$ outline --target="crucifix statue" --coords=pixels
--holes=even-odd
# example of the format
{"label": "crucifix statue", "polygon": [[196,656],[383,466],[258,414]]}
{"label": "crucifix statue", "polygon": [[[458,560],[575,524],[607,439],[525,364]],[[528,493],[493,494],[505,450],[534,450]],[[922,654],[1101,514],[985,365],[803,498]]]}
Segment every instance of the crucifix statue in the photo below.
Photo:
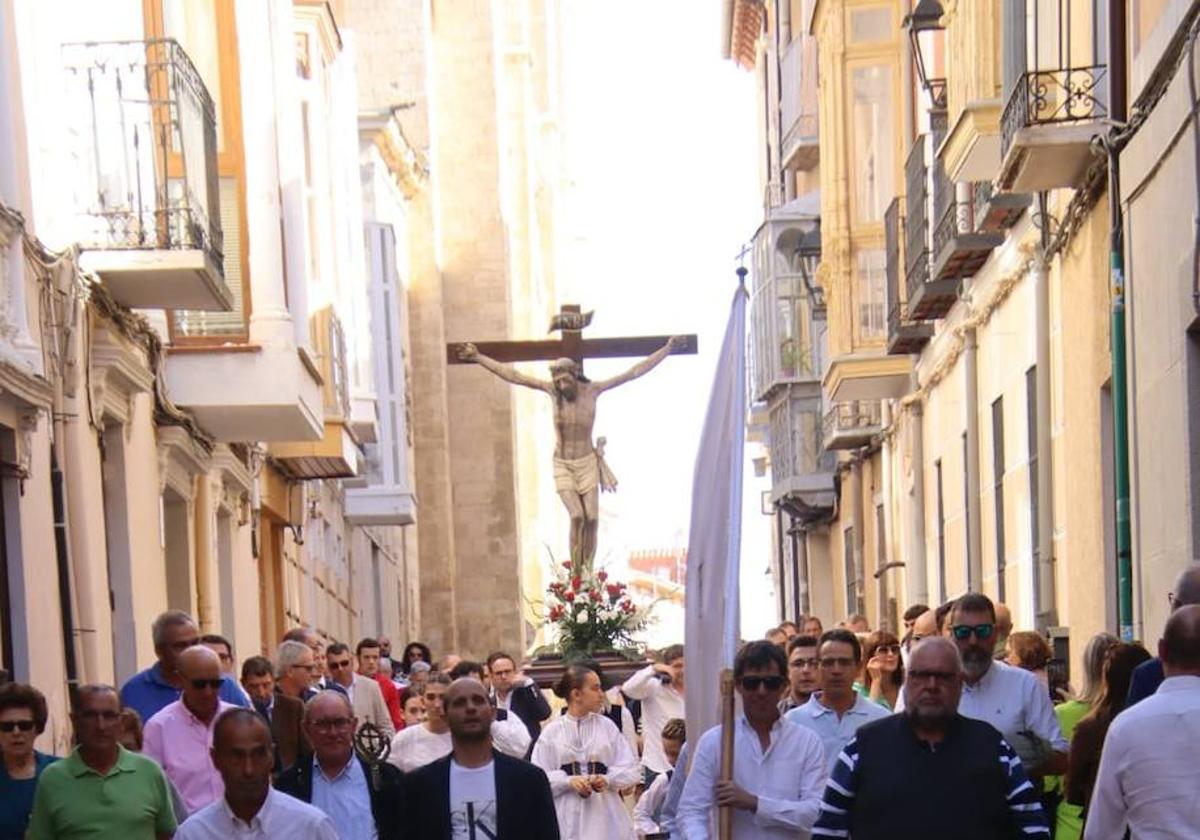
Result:
{"label": "crucifix statue", "polygon": [[[553,399],[556,439],[554,471],[556,489],[570,517],[570,555],[575,568],[590,572],[596,554],[600,490],[614,491],[617,482],[604,460],[604,438],[592,440],[598,395],[647,373],[671,354],[695,354],[697,345],[696,336],[652,336],[617,338],[583,339],[582,330],[590,324],[592,313],[583,313],[578,306],[564,306],[552,321],[551,332],[562,331],[561,340],[464,343],[448,345],[448,361],[452,364],[476,363],[507,382],[544,392]],[[583,359],[588,358],[642,356],[647,356],[622,374],[594,383],[583,374]],[[508,362],[550,360],[550,379],[544,380],[520,372]]]}

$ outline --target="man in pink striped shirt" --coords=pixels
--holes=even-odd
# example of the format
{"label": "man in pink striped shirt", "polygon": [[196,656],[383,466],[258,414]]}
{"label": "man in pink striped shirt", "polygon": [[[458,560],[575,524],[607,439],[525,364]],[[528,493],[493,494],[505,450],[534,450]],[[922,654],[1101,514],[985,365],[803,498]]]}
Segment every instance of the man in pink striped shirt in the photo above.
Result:
{"label": "man in pink striped shirt", "polygon": [[180,699],[164,707],[146,723],[144,733],[144,754],[158,762],[183,799],[189,813],[193,813],[221,797],[224,791],[223,781],[210,756],[213,729],[219,714],[235,706],[218,699],[222,678],[219,658],[211,649],[199,645],[186,649],[178,658],[177,668],[184,681]]}

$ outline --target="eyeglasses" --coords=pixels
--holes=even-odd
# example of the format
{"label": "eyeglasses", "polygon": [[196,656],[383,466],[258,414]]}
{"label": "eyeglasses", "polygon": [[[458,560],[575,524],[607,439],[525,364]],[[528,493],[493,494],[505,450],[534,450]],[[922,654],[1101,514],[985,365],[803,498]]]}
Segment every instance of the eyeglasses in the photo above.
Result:
{"label": "eyeglasses", "polygon": [[922,682],[932,680],[939,682],[948,682],[958,676],[956,672],[948,671],[920,670],[909,670],[907,679]]}
{"label": "eyeglasses", "polygon": [[816,669],[820,664],[820,660],[816,658],[800,658],[789,663],[790,667],[804,669]]}
{"label": "eyeglasses", "polygon": [[886,644],[875,647],[874,654],[879,655],[879,654],[888,655],[898,655],[901,647],[897,644]]}
{"label": "eyeglasses", "polygon": [[315,729],[327,731],[340,730],[347,729],[353,724],[353,720],[349,718],[329,718],[327,719],[319,719],[311,721],[311,726]]}
{"label": "eyeglasses", "polygon": [[314,664],[306,664],[295,663],[290,666],[293,668],[297,668],[305,670],[311,672],[315,671],[317,666]]}
{"label": "eyeglasses", "polygon": [[992,637],[994,629],[994,625],[989,623],[974,625],[953,625],[952,630],[955,639],[962,641],[967,640],[973,633],[979,640],[986,640]]}
{"label": "eyeglasses", "polygon": [[781,689],[785,683],[785,678],[781,676],[744,676],[740,678],[740,684],[743,690],[747,692],[753,692],[758,691],[760,687],[764,687],[769,691],[777,691]]}
{"label": "eyeglasses", "polygon": [[33,730],[36,723],[32,720],[18,720],[16,721],[6,721],[0,722],[0,732],[10,733],[18,730],[22,732],[29,732]]}
{"label": "eyeglasses", "polygon": [[820,660],[820,666],[827,669],[838,668],[848,668],[852,667],[857,663],[854,659],[847,657],[825,657]]}
{"label": "eyeglasses", "polygon": [[202,690],[206,688],[216,690],[222,686],[223,680],[219,678],[214,679],[194,679],[190,680],[190,685],[197,690]]}
{"label": "eyeglasses", "polygon": [[351,660],[345,660],[340,662],[334,662],[332,661],[328,662],[328,668],[332,671],[338,671],[342,669],[351,667]]}

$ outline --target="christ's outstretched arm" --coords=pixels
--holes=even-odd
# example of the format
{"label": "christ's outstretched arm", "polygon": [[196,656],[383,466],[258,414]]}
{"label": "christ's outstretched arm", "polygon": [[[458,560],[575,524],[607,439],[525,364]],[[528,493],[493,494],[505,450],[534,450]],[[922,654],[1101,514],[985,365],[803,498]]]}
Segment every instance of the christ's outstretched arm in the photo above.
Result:
{"label": "christ's outstretched arm", "polygon": [[459,359],[464,362],[474,362],[485,368],[500,378],[510,383],[549,393],[552,391],[552,382],[545,380],[541,380],[522,373],[511,365],[502,363],[480,353],[474,344],[469,342],[459,345],[458,350]]}
{"label": "christ's outstretched arm", "polygon": [[683,336],[672,336],[664,346],[652,354],[617,376],[595,383],[596,390],[602,392],[626,383],[647,373],[663,361],[673,350],[686,346],[687,339]]}

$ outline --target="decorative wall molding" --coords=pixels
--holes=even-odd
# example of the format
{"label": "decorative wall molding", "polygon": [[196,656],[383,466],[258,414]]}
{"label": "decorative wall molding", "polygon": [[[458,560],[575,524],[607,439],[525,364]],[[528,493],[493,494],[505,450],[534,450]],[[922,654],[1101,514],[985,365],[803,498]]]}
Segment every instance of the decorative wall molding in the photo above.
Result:
{"label": "decorative wall molding", "polygon": [[157,430],[158,446],[160,493],[170,489],[190,503],[194,496],[194,478],[209,471],[212,457],[182,428],[173,426],[159,426]]}
{"label": "decorative wall molding", "polygon": [[100,413],[99,421],[103,423],[107,417],[119,424],[127,424],[132,414],[133,401],[138,393],[150,393],[154,384],[154,377],[142,349],[117,331],[106,326],[99,326],[94,330],[91,351],[91,384],[93,400]]}

